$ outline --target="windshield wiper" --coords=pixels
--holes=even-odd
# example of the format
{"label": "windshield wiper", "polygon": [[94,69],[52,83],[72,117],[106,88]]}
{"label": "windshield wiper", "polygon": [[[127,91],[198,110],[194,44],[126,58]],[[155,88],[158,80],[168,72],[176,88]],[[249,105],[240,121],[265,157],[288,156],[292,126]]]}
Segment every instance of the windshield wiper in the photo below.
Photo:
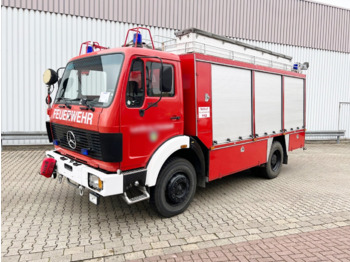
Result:
{"label": "windshield wiper", "polygon": [[63,100],[64,105],[69,109],[71,109],[71,105],[68,104],[68,102],[75,101],[79,101],[80,99],[81,98],[69,99],[63,97],[59,97],[58,99],[57,97],[57,102],[61,100]]}
{"label": "windshield wiper", "polygon": [[80,101],[81,99],[82,98],[77,98],[71,99],[62,97],[58,97],[60,98],[57,98],[57,101],[63,100],[67,102],[68,100],[68,102],[75,101]]}
{"label": "windshield wiper", "polygon": [[84,106],[79,108],[82,110],[91,110],[93,113],[95,110],[95,108],[93,106],[89,105],[85,105],[85,108]]}
{"label": "windshield wiper", "polygon": [[67,100],[63,97],[61,97],[56,100],[58,101],[63,100],[63,102],[66,108],[67,107],[69,109],[71,109],[71,107],[67,102]]}

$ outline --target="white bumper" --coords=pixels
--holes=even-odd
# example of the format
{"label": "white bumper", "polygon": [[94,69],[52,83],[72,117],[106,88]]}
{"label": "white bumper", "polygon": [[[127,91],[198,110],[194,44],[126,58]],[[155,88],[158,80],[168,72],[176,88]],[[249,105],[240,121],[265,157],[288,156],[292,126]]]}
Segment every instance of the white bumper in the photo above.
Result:
{"label": "white bumper", "polygon": [[[46,155],[53,158],[57,161],[56,165],[57,169],[56,170],[58,174],[62,175],[72,181],[102,196],[108,196],[122,194],[124,191],[123,182],[123,175],[115,173],[113,174],[108,174],[95,169],[83,164],[74,161],[66,157],[59,154],[55,153],[55,151],[47,151]],[[100,192],[89,187],[88,182],[88,175],[89,173],[99,177],[103,182],[103,188]]]}

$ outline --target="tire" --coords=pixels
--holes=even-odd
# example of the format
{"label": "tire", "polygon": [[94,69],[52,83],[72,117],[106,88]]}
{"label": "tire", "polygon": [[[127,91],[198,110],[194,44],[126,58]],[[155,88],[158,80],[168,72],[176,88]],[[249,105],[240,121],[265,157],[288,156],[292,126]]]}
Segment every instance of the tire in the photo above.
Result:
{"label": "tire", "polygon": [[274,142],[272,145],[270,152],[269,158],[267,163],[263,170],[263,174],[266,178],[271,179],[276,178],[279,174],[281,170],[283,162],[283,148],[280,142]]}
{"label": "tire", "polygon": [[181,158],[170,158],[164,165],[158,177],[157,182],[155,187],[151,188],[151,194],[150,203],[157,213],[166,218],[177,215],[185,211],[190,204],[195,194],[197,182],[196,171],[190,162]]}

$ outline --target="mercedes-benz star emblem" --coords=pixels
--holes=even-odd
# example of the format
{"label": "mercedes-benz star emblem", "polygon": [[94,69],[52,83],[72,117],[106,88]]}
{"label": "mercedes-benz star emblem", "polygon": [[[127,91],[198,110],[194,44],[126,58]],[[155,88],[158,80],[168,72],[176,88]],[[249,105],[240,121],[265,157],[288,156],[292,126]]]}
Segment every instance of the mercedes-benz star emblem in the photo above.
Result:
{"label": "mercedes-benz star emblem", "polygon": [[74,133],[72,131],[68,131],[66,136],[68,144],[72,149],[75,149],[76,147],[76,141]]}

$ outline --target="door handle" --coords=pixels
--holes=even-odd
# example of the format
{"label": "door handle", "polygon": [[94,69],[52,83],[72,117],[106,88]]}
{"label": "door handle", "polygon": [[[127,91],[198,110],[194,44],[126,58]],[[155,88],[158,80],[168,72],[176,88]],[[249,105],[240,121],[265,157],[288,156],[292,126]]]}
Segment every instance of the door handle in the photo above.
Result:
{"label": "door handle", "polygon": [[173,116],[169,119],[174,120],[180,120],[181,117],[179,116]]}

